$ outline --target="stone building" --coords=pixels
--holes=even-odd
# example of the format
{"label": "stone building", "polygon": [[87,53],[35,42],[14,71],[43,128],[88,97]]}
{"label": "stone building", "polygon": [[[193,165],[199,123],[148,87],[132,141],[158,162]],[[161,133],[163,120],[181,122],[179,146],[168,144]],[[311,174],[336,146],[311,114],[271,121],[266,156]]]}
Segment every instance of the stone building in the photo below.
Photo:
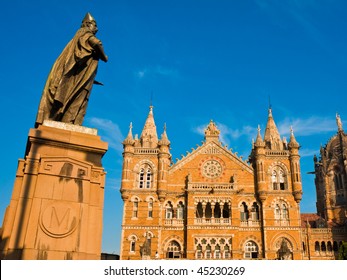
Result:
{"label": "stone building", "polygon": [[317,214],[302,214],[303,236],[303,248],[304,258],[315,259],[335,259],[337,256],[338,249],[342,242],[347,240],[347,145],[347,136],[343,129],[341,120],[339,115],[336,115],[337,128],[337,132],[320,151],[320,159],[314,156],[315,180],[317,200],[316,206],[317,208]]}
{"label": "stone building", "polygon": [[[153,113],[152,105],[140,137],[133,137],[132,125],[123,144],[124,148],[121,193],[124,202],[120,259],[126,259],[259,259],[310,259],[315,253],[315,240],[320,241],[320,246],[324,234],[314,230],[314,226],[319,219],[318,215],[308,214],[303,218],[300,212],[300,201],[302,197],[299,145],[291,128],[289,143],[285,138],[281,139],[270,108],[263,138],[259,129],[248,160],[244,160],[221,143],[219,139],[220,131],[212,120],[206,128],[204,141],[174,164],[171,159],[170,144],[165,128],[159,139]],[[330,244],[333,252],[334,243],[331,235]],[[347,240],[345,235],[341,240]]]}

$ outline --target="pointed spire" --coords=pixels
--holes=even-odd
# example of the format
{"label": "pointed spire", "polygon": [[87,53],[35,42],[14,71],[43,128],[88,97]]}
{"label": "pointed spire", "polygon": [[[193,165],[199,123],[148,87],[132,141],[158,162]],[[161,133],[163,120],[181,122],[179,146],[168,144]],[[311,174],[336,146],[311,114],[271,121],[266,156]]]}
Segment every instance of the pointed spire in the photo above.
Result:
{"label": "pointed spire", "polygon": [[123,144],[128,144],[132,145],[134,142],[133,136],[132,133],[132,121],[129,126],[129,131],[127,136],[123,142]]}
{"label": "pointed spire", "polygon": [[336,121],[338,128],[338,132],[343,132],[342,122],[339,114],[337,112],[336,114]]}
{"label": "pointed spire", "polygon": [[295,138],[294,133],[292,126],[290,128],[290,140],[288,146],[291,148],[299,148],[300,146],[298,142],[297,142]]}
{"label": "pointed spire", "polygon": [[157,132],[154,120],[153,111],[153,107],[151,104],[150,109],[150,111],[148,115],[142,132],[140,138],[141,142],[143,147],[156,147],[158,142],[158,139]]}
{"label": "pointed spire", "polygon": [[274,120],[272,114],[272,110],[273,109],[269,108],[268,113],[268,119],[265,131],[264,140],[264,141],[266,144],[266,146],[272,150],[282,150],[283,148],[283,144],[281,140],[281,138]]}
{"label": "pointed spire", "polygon": [[255,146],[257,147],[264,146],[264,143],[262,139],[260,131],[261,131],[260,125],[258,125],[258,130],[257,128],[258,132],[257,137],[255,142]]}
{"label": "pointed spire", "polygon": [[166,122],[164,125],[164,130],[161,136],[161,140],[159,141],[159,145],[164,145],[168,146],[170,145],[170,141],[169,141],[166,131]]}

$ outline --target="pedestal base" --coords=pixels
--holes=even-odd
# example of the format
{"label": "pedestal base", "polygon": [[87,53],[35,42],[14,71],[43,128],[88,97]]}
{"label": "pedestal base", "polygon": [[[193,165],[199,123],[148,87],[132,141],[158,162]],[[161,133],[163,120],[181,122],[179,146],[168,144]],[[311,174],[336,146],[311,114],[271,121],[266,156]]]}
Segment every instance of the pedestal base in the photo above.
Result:
{"label": "pedestal base", "polygon": [[101,141],[95,130],[71,125],[62,125],[56,122],[47,122],[35,129],[31,129],[29,133],[25,159],[20,159],[18,166],[11,202],[6,211],[2,229],[0,253],[2,259],[48,259],[53,260],[76,259],[100,259],[101,249],[105,173],[100,160],[107,150],[107,143]]}

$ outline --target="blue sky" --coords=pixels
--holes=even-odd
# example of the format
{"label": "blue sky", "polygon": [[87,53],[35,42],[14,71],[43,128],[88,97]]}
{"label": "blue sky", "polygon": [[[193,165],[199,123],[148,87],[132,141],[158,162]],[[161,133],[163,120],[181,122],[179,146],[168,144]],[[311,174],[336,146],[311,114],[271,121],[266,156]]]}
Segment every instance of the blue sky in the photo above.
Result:
{"label": "blue sky", "polygon": [[122,142],[128,133],[129,123],[133,121],[133,133],[140,135],[152,100],[158,133],[161,134],[166,123],[173,161],[203,141],[203,130],[212,118],[221,130],[221,141],[246,159],[250,153],[252,138],[256,137],[258,123],[264,132],[270,98],[274,117],[282,137],[288,137],[292,124],[297,141],[301,144],[301,163],[304,195],[301,204],[301,212],[315,212],[315,197],[314,176],[305,174],[313,169],[313,156],[337,131],[335,119],[336,111],[340,114],[347,131],[347,37],[347,2],[342,0],[281,0],[245,0],[241,1],[213,0],[107,0],[48,1],[44,0],[20,1],[14,0],[1,3],[0,15],[4,22],[2,32],[0,82],[1,86],[2,154],[0,184],[1,191],[0,212],[1,218],[10,200],[18,159],[23,157],[29,129],[33,127],[40,98],[49,71],[55,60],[79,27],[86,12],[90,12],[96,19],[99,29],[97,36],[102,41],[109,60],[106,64],[100,61],[97,80],[104,83],[104,87],[94,86],[84,124],[89,127],[97,128],[103,140],[109,142],[109,149],[102,161],[107,173],[105,193],[103,251],[109,253],[119,253],[122,209],[122,201],[119,193],[122,161]]}

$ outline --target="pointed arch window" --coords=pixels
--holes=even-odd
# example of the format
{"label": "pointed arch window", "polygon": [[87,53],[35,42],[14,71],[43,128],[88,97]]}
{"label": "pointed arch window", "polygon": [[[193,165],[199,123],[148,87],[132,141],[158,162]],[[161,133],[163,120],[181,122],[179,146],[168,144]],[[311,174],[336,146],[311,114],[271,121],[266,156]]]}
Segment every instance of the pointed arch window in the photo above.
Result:
{"label": "pointed arch window", "polygon": [[143,189],[148,189],[152,187],[153,175],[153,174],[152,170],[150,166],[146,164],[146,165],[140,168],[140,170],[138,180],[138,188]]}
{"label": "pointed arch window", "polygon": [[135,236],[131,236],[129,239],[130,242],[129,247],[129,251],[132,253],[134,253],[136,249],[136,238]]}
{"label": "pointed arch window", "polygon": [[253,241],[247,241],[244,248],[244,257],[247,259],[254,259],[258,258],[258,248],[257,244]]}
{"label": "pointed arch window", "polygon": [[181,250],[180,244],[176,241],[174,241],[174,240],[170,242],[167,249],[166,257],[170,259],[173,258],[180,258],[181,256],[180,252]]}
{"label": "pointed arch window", "polygon": [[240,210],[240,215],[241,221],[247,221],[249,217],[249,214],[248,207],[245,202],[242,202]]}
{"label": "pointed arch window", "polygon": [[272,171],[271,179],[272,189],[275,190],[287,190],[287,177],[285,172],[280,166],[276,166]]}
{"label": "pointed arch window", "polygon": [[182,202],[179,202],[178,206],[177,207],[177,219],[183,219],[184,217],[184,206]]}
{"label": "pointed arch window", "polygon": [[165,218],[168,219],[172,219],[173,217],[173,208],[171,202],[168,202],[165,207]]}
{"label": "pointed arch window", "polygon": [[259,207],[257,203],[255,201],[252,205],[251,212],[251,220],[256,221],[260,220],[259,219]]}

